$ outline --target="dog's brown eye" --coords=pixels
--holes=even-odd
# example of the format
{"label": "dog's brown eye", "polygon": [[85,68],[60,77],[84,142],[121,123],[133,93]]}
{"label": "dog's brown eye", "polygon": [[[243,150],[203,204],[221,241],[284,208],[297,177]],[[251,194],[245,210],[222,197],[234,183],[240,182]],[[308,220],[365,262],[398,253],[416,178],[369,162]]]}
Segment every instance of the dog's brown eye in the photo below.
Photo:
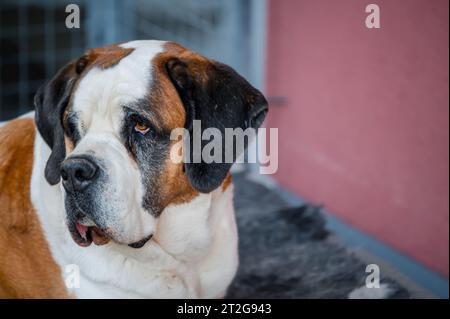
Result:
{"label": "dog's brown eye", "polygon": [[149,126],[143,123],[138,123],[140,122],[136,123],[134,128],[136,132],[140,133],[140,134],[144,135],[150,130]]}

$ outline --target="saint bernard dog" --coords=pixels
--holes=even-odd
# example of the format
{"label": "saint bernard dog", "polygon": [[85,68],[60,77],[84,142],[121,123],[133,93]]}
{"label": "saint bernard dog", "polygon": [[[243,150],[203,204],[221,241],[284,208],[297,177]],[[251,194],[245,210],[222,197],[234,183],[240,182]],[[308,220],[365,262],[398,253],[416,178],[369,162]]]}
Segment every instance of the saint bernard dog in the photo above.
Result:
{"label": "saint bernard dog", "polygon": [[237,233],[232,199],[233,193],[229,170],[233,163],[174,163],[169,156],[171,146],[176,142],[168,138],[174,128],[191,129],[193,120],[201,120],[202,128],[214,127],[222,131],[226,128],[258,128],[264,120],[268,107],[264,96],[228,66],[206,58],[175,43],[149,40],[136,41],[89,50],[82,56],[66,65],[36,93],[34,116],[22,117],[2,124],[0,133],[0,297],[7,298],[223,298],[238,268]]}

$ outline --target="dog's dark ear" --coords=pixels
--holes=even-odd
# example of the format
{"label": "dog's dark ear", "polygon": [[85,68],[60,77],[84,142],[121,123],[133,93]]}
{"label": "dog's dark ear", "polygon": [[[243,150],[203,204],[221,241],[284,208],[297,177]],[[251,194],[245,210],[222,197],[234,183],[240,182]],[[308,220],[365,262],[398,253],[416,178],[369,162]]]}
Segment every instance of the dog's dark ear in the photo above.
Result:
{"label": "dog's dark ear", "polygon": [[[186,112],[186,122],[185,127],[190,133],[190,161],[184,164],[187,176],[192,186],[200,192],[207,193],[219,187],[227,175],[233,163],[225,163],[225,128],[240,128],[244,130],[250,127],[257,129],[263,122],[268,110],[268,103],[262,94],[231,68],[223,64],[203,58],[174,58],[169,59],[166,63],[166,70],[180,97]],[[209,128],[216,128],[220,130],[222,138],[221,144],[222,148],[222,163],[204,163],[203,158],[199,164],[194,162],[193,136],[192,132],[194,120],[200,120],[202,132]],[[201,141],[201,149],[211,141]],[[233,161],[241,154],[233,154]]]}
{"label": "dog's dark ear", "polygon": [[35,112],[35,121],[39,132],[45,141],[51,149],[51,154],[46,165],[45,172],[45,176],[50,185],[54,185],[58,183],[60,179],[60,166],[65,157],[64,128],[63,130],[62,118],[69,101],[75,81],[87,64],[85,56],[77,60],[70,62],[58,71],[58,72],[50,81],[39,88],[34,98]]}

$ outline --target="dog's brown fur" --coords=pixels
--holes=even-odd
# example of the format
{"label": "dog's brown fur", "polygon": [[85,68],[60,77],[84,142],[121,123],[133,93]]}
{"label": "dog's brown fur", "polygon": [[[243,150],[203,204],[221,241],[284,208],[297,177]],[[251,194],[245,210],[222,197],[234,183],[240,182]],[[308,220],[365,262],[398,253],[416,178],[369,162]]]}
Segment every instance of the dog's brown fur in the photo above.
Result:
{"label": "dog's brown fur", "polygon": [[16,119],[0,128],[0,283],[0,298],[65,298],[69,297],[62,279],[60,270],[52,257],[37,216],[32,206],[30,196],[30,182],[33,163],[33,149],[35,133],[35,127],[32,119]]}

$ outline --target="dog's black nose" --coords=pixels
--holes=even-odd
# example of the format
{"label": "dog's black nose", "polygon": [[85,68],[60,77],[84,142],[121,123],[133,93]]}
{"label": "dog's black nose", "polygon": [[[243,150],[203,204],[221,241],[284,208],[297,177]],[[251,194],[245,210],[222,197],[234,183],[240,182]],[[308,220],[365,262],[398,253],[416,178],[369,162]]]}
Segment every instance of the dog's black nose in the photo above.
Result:
{"label": "dog's black nose", "polygon": [[91,158],[84,157],[70,157],[63,161],[61,165],[61,172],[62,182],[65,189],[69,192],[80,192],[86,189],[97,177],[98,167]]}

